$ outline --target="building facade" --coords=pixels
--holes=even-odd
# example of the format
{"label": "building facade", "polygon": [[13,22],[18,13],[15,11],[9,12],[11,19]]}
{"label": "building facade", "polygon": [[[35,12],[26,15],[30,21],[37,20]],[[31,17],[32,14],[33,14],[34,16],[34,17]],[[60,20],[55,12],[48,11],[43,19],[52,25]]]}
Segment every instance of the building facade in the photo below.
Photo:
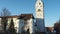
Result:
{"label": "building facade", "polygon": [[[7,22],[6,28],[6,32],[8,30],[12,19],[13,19],[14,27],[16,31],[16,33],[23,33],[23,30],[25,32],[29,32],[30,34],[34,33],[34,23],[33,25],[34,21],[34,18],[32,14],[22,14],[18,16],[6,16],[7,20],[6,24]],[[2,18],[6,18],[4,17],[0,17],[0,23],[2,26],[1,22],[2,23],[1,19],[2,21]],[[1,27],[3,31],[5,29]]]}
{"label": "building facade", "polygon": [[21,14],[21,17],[19,18],[20,20],[20,25],[18,26],[22,26],[20,28],[20,32],[24,32],[23,31],[27,34],[28,31],[30,34],[34,33],[34,18],[32,14]]}

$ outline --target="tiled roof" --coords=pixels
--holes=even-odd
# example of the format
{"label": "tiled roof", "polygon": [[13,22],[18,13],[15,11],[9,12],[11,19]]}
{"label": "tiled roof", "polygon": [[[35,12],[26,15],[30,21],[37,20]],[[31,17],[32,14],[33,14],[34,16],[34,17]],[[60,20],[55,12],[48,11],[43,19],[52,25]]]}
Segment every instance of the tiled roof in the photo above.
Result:
{"label": "tiled roof", "polygon": [[18,18],[18,16],[7,16],[3,17],[5,16],[0,16],[0,18]]}

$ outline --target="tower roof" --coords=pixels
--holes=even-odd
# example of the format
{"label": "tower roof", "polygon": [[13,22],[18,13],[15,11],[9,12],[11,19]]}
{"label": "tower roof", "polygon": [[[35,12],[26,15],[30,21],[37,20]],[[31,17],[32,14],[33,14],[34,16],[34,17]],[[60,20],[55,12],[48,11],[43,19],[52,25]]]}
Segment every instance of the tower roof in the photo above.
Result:
{"label": "tower roof", "polygon": [[42,0],[38,0],[36,1],[40,1]]}
{"label": "tower roof", "polygon": [[41,2],[42,4],[42,0],[37,0],[37,3]]}

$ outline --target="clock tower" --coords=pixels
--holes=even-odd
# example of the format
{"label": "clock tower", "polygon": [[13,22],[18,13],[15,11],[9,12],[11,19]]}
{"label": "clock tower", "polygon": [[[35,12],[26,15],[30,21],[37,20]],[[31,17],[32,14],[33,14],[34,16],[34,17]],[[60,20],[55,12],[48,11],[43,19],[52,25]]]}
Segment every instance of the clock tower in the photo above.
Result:
{"label": "clock tower", "polygon": [[44,32],[45,30],[44,19],[44,9],[42,0],[37,0],[36,3],[35,7],[36,13],[36,17],[37,29],[38,32]]}

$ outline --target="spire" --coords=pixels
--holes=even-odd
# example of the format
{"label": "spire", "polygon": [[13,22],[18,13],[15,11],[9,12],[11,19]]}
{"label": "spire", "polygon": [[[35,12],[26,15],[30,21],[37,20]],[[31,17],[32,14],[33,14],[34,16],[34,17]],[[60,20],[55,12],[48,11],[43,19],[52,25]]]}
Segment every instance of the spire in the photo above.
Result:
{"label": "spire", "polygon": [[40,1],[42,0],[38,0],[36,1]]}
{"label": "spire", "polygon": [[40,1],[41,0],[39,0],[39,1]]}
{"label": "spire", "polygon": [[37,2],[42,2],[42,0],[37,0]]}

